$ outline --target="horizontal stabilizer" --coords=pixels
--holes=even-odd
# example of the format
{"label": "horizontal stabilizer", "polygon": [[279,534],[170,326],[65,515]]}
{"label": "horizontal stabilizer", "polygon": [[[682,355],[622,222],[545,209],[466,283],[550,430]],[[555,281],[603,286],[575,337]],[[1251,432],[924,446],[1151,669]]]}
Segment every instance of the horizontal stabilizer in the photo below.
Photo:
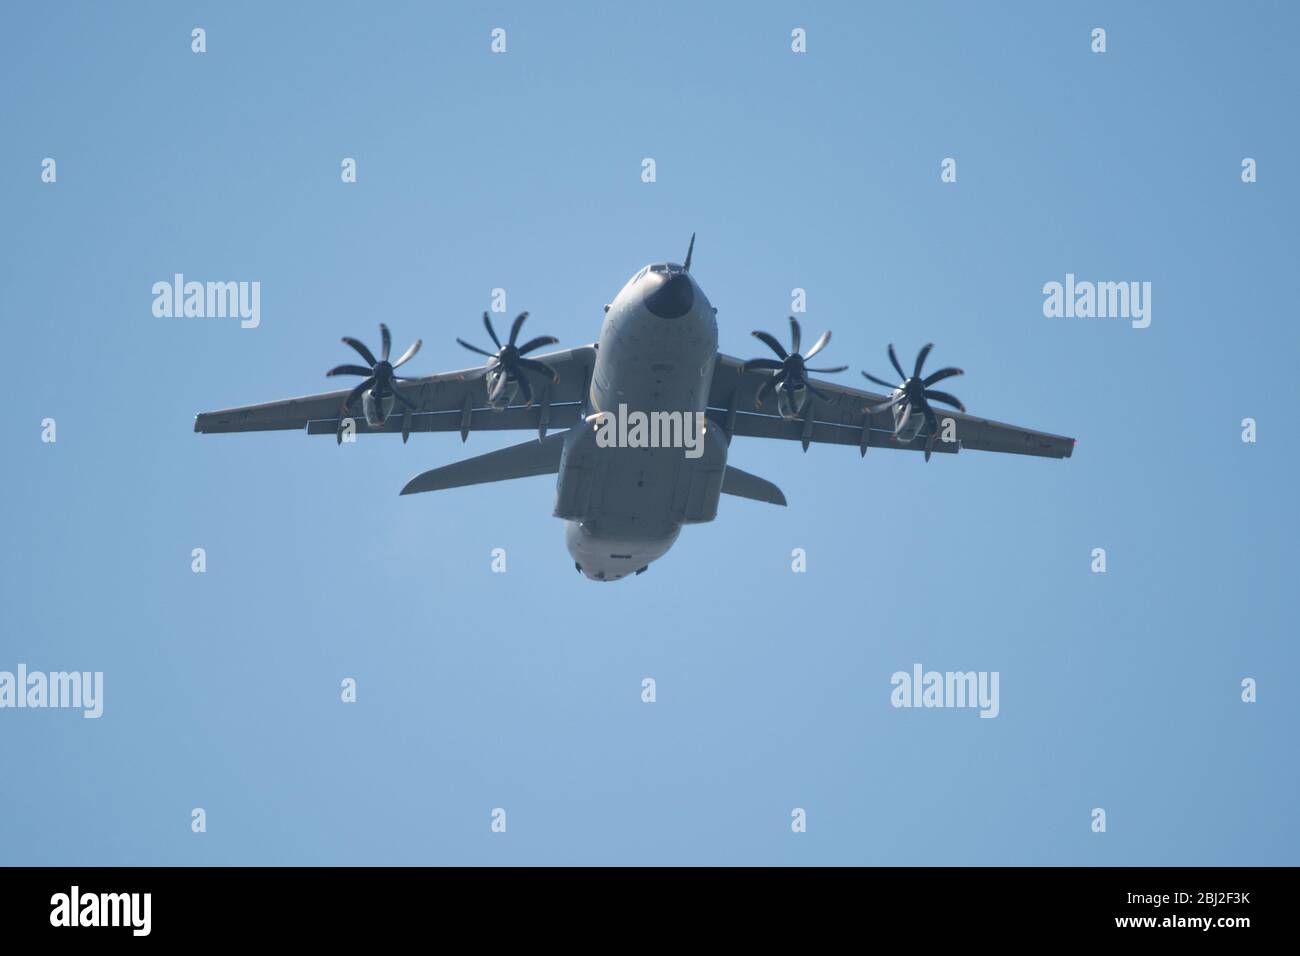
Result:
{"label": "horizontal stabilizer", "polygon": [[786,507],[787,502],[785,496],[777,486],[766,480],[732,466],[728,465],[725,471],[721,489],[722,493]]}
{"label": "horizontal stabilizer", "polygon": [[558,473],[565,433],[561,432],[550,435],[542,441],[532,440],[421,473],[408,482],[400,494],[405,495],[533,476]]}

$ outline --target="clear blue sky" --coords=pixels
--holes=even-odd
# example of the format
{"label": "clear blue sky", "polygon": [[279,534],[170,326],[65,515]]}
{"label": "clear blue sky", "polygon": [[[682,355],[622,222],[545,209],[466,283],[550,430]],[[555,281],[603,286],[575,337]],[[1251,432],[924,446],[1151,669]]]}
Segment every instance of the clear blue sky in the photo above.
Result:
{"label": "clear blue sky", "polygon": [[[1296,8],[1290,4],[658,4],[181,5],[161,3],[10,5],[0,28],[0,315],[7,344],[0,669],[103,670],[105,714],[0,710],[0,863],[1297,864],[1295,540],[1296,274]],[[1079,438],[1070,462],[965,453],[953,459],[736,440],[731,461],[782,486],[788,510],[730,498],[643,577],[601,586],[573,572],[546,478],[400,499],[413,474],[525,436],[376,438],[348,447],[303,434],[195,436],[195,412],[325,390],[324,370],[349,358],[339,336],[425,338],[414,373],[462,367],[494,286],[566,346],[595,340],[604,303],[646,261],[680,257],[695,230],[694,272],[718,310],[723,351],[760,355],[750,329],[782,330],[794,286],[808,289],[808,332],[835,331],[826,359],[883,374],[887,343],[967,369],[952,387],[974,413]],[[892,709],[889,675],[913,665],[1000,672],[1001,715]],[[193,279],[261,281],[262,325],[154,318],[149,287],[178,271]],[[1153,283],[1153,324],[1043,317],[1041,286],[1066,275]],[[507,29],[508,54],[489,53],[489,30]],[[791,28],[808,29],[808,54],[790,53]],[[340,183],[342,157],[358,159],[359,183]],[[1108,53],[1089,52],[1092,27],[1108,29]],[[492,807],[508,810],[507,834],[488,831]],[[1241,678],[1258,680],[1259,703],[1239,701]],[[343,677],[359,681],[355,706],[338,701]],[[940,184],[939,163],[957,158],[958,183]],[[1257,418],[1259,442],[1242,444],[1240,420]],[[192,27],[207,29],[207,54],[190,53]],[[191,808],[207,810],[208,833],[190,833]],[[1107,549],[1108,573],[1090,573],[1092,548]],[[807,809],[808,833],[791,833],[791,808]],[[508,549],[508,573],[490,573],[494,547]],[[58,183],[40,182],[42,158],[57,159]],[[1090,832],[1091,808],[1106,808],[1108,832]],[[1239,181],[1245,156],[1258,160],[1259,182]],[[793,547],[807,550],[808,573],[790,573]],[[658,183],[639,181],[645,156],[658,160]],[[190,573],[194,547],[207,549],[208,573]],[[57,444],[40,442],[43,418],[57,419]],[[658,680],[658,702],[640,702],[645,676]]]}

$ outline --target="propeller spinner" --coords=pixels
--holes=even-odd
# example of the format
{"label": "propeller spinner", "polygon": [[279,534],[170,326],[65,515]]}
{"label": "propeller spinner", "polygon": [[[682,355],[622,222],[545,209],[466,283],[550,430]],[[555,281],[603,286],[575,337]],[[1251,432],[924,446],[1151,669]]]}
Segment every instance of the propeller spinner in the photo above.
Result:
{"label": "propeller spinner", "polygon": [[899,362],[893,344],[888,345],[888,355],[902,382],[896,385],[876,377],[864,371],[862,375],[871,382],[891,390],[893,394],[884,402],[864,409],[872,415],[894,409],[895,433],[896,439],[906,431],[914,415],[922,416],[928,428],[929,441],[925,451],[925,461],[931,458],[931,446],[939,431],[937,417],[930,405],[931,400],[950,405],[965,413],[965,406],[953,395],[929,387],[947,378],[964,374],[963,370],[948,366],[921,379],[923,365],[934,344],[929,342],[919,351],[912,375],[908,377]]}
{"label": "propeller spinner", "polygon": [[391,346],[391,335],[387,326],[381,322],[379,326],[382,340],[381,357],[378,361],[365,344],[354,338],[345,336],[341,340],[351,347],[368,363],[368,367],[350,364],[339,365],[326,373],[327,377],[339,375],[357,375],[365,377],[348,395],[343,402],[343,411],[347,412],[355,400],[367,390],[371,389],[378,400],[391,395],[412,411],[417,407],[399,391],[395,383],[408,380],[395,375],[395,369],[409,361],[420,349],[423,340],[418,339],[394,362],[389,361]]}
{"label": "propeller spinner", "polygon": [[511,382],[516,383],[527,404],[531,405],[533,398],[532,389],[525,371],[531,371],[541,374],[558,383],[559,375],[552,367],[543,362],[524,357],[529,353],[543,346],[558,343],[558,339],[552,336],[540,336],[530,340],[521,346],[516,345],[519,332],[529,315],[526,311],[519,314],[513,322],[507,343],[502,346],[487,311],[483,313],[483,321],[486,331],[498,350],[494,353],[471,344],[460,338],[456,340],[462,347],[488,358],[487,364],[468,377],[477,378],[489,375],[493,376],[489,391],[489,401],[495,402],[499,400]]}
{"label": "propeller spinner", "polygon": [[745,363],[745,368],[773,370],[773,375],[765,379],[756,392],[755,407],[761,408],[767,394],[778,387],[788,393],[805,389],[824,401],[831,401],[830,397],[807,382],[807,373],[834,373],[846,370],[848,366],[825,368],[808,368],[805,362],[823,350],[831,338],[831,332],[826,330],[806,353],[800,355],[801,341],[801,326],[794,316],[790,316],[791,336],[791,348],[788,352],[775,337],[765,331],[753,331],[753,335],[762,341],[779,357],[780,361],[763,358],[753,359]]}

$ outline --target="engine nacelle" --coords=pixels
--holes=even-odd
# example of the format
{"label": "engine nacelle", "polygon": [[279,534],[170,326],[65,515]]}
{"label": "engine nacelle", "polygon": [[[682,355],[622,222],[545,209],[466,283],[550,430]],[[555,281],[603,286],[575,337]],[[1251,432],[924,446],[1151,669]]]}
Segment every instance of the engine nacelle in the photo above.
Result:
{"label": "engine nacelle", "polygon": [[372,389],[368,389],[363,394],[362,399],[364,414],[368,425],[375,427],[382,427],[393,410],[395,397],[390,393],[377,400]]}
{"label": "engine nacelle", "polygon": [[908,443],[917,437],[925,424],[925,416],[914,409],[905,429],[901,431],[897,429],[907,406],[907,402],[901,402],[892,408],[892,412],[895,428],[895,439],[901,443]]}
{"label": "engine nacelle", "polygon": [[788,420],[797,420],[801,418],[807,402],[808,394],[807,388],[802,385],[790,389],[784,381],[775,386],[777,401],[777,410],[781,417]]}
{"label": "engine nacelle", "polygon": [[[487,407],[493,411],[502,412],[519,397],[519,385],[510,377],[506,371],[497,366],[490,370],[485,377],[485,381],[488,398]],[[504,385],[500,382],[505,379]]]}

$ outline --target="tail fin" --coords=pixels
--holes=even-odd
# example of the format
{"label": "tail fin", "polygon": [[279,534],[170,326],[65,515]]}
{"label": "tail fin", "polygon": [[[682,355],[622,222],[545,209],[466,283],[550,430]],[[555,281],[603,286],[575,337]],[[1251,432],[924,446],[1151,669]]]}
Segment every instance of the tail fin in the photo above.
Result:
{"label": "tail fin", "polygon": [[424,472],[411,479],[401,491],[402,495],[453,488],[532,476],[558,473],[565,432],[558,432],[539,442],[534,439],[522,443]]}
{"label": "tail fin", "polygon": [[785,496],[777,486],[766,480],[732,466],[728,465],[725,470],[721,489],[722,493],[786,507],[787,502]]}

